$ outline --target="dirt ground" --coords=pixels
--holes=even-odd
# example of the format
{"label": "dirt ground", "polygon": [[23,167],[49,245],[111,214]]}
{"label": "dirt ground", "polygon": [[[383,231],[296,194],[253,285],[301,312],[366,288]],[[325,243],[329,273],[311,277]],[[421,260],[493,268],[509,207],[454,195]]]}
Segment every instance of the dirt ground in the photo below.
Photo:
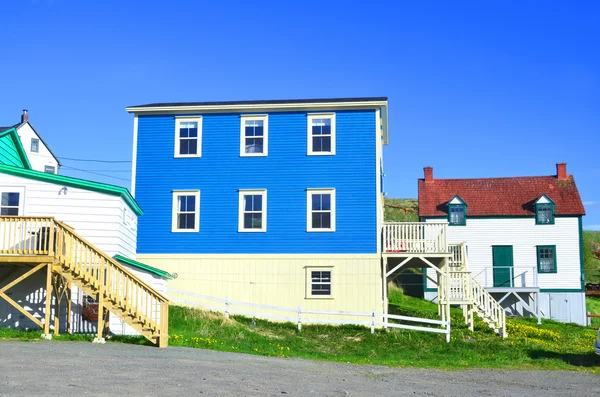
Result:
{"label": "dirt ground", "polygon": [[174,347],[166,349],[113,343],[102,345],[72,342],[0,342],[0,396],[200,396],[460,396],[464,397],[487,396],[600,396],[600,377],[588,374],[556,371],[509,371],[487,370],[449,371],[395,368],[328,363],[297,359],[284,359]]}

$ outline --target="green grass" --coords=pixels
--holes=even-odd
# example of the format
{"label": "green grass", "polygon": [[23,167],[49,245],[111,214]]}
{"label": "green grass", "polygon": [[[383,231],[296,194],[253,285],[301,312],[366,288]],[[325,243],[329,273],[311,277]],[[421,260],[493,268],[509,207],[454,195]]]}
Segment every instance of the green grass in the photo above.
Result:
{"label": "green grass", "polygon": [[[586,303],[587,311],[594,314],[600,314],[600,298],[592,297],[587,297],[586,299]],[[600,318],[592,318],[592,325],[600,327]]]}
{"label": "green grass", "polygon": [[384,219],[388,222],[419,222],[418,211],[418,201],[415,199],[407,199],[385,198],[384,203],[385,207],[384,212]]}
{"label": "green grass", "polygon": [[585,278],[585,282],[600,283],[600,260],[596,257],[595,253],[600,251],[600,231],[583,231],[584,247],[584,256]]}
{"label": "green grass", "polygon": [[[170,345],[202,348],[276,357],[298,357],[317,360],[402,367],[457,369],[477,368],[582,370],[600,374],[600,358],[593,353],[593,343],[596,337],[596,329],[591,327],[581,327],[574,324],[562,324],[547,320],[539,327],[534,319],[508,319],[509,338],[503,340],[477,319],[474,332],[470,332],[464,324],[461,310],[452,309],[452,341],[446,344],[443,335],[412,331],[394,330],[389,331],[377,330],[373,335],[368,328],[357,326],[341,326],[303,325],[301,332],[297,332],[295,323],[276,323],[237,316],[225,320],[222,314],[175,306],[170,311]],[[398,290],[391,290],[390,295],[390,312],[394,313],[432,318],[437,318],[437,306],[424,300],[405,296]]]}
{"label": "green grass", "polygon": [[[170,345],[276,357],[297,357],[309,359],[359,364],[372,364],[399,367],[439,368],[446,369],[491,368],[514,369],[552,369],[579,370],[600,374],[600,358],[592,352],[597,328],[558,323],[546,320],[539,327],[533,319],[508,319],[509,338],[501,339],[476,318],[475,332],[469,331],[464,324],[461,310],[452,309],[452,337],[450,343],[446,343],[443,335],[394,329],[389,331],[377,329],[373,335],[368,328],[356,326],[303,325],[301,333],[297,331],[296,324],[271,322],[239,316],[225,319],[223,314],[176,306],[170,308]],[[400,289],[391,289],[390,294],[390,312],[394,313],[431,318],[437,318],[437,306],[424,300],[403,295]],[[0,340],[40,341],[40,331],[22,331],[0,328]],[[52,340],[67,341],[92,341],[93,335],[60,335]],[[140,337],[112,337],[110,341],[140,344],[150,344]]]}

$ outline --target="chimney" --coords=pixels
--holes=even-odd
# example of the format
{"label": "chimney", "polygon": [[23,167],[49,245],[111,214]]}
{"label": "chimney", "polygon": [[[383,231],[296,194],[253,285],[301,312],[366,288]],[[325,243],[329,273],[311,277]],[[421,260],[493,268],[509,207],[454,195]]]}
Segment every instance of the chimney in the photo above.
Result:
{"label": "chimney", "polygon": [[426,183],[431,183],[434,181],[433,176],[433,168],[429,166],[425,166],[423,170],[424,170],[424,179]]}
{"label": "chimney", "polygon": [[21,123],[27,122],[28,120],[28,116],[27,109],[23,109],[23,113],[21,117]]}
{"label": "chimney", "polygon": [[558,180],[567,180],[568,178],[566,167],[566,163],[557,163],[556,165],[557,175],[556,175]]}

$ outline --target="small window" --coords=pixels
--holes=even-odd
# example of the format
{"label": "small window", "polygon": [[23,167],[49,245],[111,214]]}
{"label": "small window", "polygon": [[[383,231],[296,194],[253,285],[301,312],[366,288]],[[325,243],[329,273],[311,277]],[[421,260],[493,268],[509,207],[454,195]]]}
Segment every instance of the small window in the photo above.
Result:
{"label": "small window", "polygon": [[201,155],[202,119],[201,118],[176,118],[175,154],[175,157],[200,157]]}
{"label": "small window", "polygon": [[39,139],[35,138],[31,138],[31,152],[38,153],[39,151]]}
{"label": "small window", "polygon": [[449,215],[449,224],[452,225],[462,225],[462,226],[466,225],[466,206],[458,204],[459,205],[450,204],[452,205],[448,205]]}
{"label": "small window", "polygon": [[200,191],[174,191],[173,196],[172,225],[172,232],[199,232],[199,218],[200,196]]}
{"label": "small window", "polygon": [[239,232],[266,232],[266,217],[267,199],[266,190],[240,190],[239,195]]}
{"label": "small window", "polygon": [[335,231],[335,189],[307,189],[307,231],[311,232],[328,231]]}
{"label": "small window", "polygon": [[19,214],[20,193],[16,192],[1,192],[0,207],[0,216],[18,216]]}
{"label": "small window", "polygon": [[536,204],[536,224],[554,224],[554,205],[549,203],[547,204]]}
{"label": "small window", "polygon": [[335,114],[308,114],[308,155],[334,155],[336,150],[336,144],[335,140],[336,130],[336,123]]}
{"label": "small window", "polygon": [[556,252],[556,246],[537,246],[537,253],[538,273],[557,273]]}
{"label": "small window", "polygon": [[240,147],[240,156],[266,156],[268,153],[268,116],[264,115],[260,116],[252,115],[254,116],[241,116],[241,129],[240,134],[241,138]]}
{"label": "small window", "polygon": [[44,172],[47,173],[55,174],[56,172],[56,167],[54,166],[50,166],[46,165],[44,168]]}
{"label": "small window", "polygon": [[331,270],[311,270],[310,295],[315,297],[324,296],[332,296],[331,274]]}

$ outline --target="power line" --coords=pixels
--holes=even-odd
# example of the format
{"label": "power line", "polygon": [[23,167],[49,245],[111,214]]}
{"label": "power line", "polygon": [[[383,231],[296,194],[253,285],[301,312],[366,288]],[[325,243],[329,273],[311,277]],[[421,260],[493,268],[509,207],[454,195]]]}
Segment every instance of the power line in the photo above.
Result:
{"label": "power line", "polygon": [[101,176],[110,178],[117,179],[125,181],[131,181],[130,179],[122,178],[114,176],[104,174],[77,168],[67,166],[63,166],[60,168],[64,168],[76,171],[84,172]]}
{"label": "power line", "polygon": [[[118,170],[100,169],[85,169],[85,171],[94,172],[103,172],[122,173],[129,173],[132,171],[130,170]],[[66,169],[73,168],[74,167],[66,166],[61,166],[61,168],[68,168]],[[81,169],[76,169],[79,170]]]}
{"label": "power line", "polygon": [[66,157],[58,157],[59,159],[64,160],[76,161],[87,162],[109,163],[130,163],[133,161],[123,160],[107,160],[87,159],[68,158]]}

